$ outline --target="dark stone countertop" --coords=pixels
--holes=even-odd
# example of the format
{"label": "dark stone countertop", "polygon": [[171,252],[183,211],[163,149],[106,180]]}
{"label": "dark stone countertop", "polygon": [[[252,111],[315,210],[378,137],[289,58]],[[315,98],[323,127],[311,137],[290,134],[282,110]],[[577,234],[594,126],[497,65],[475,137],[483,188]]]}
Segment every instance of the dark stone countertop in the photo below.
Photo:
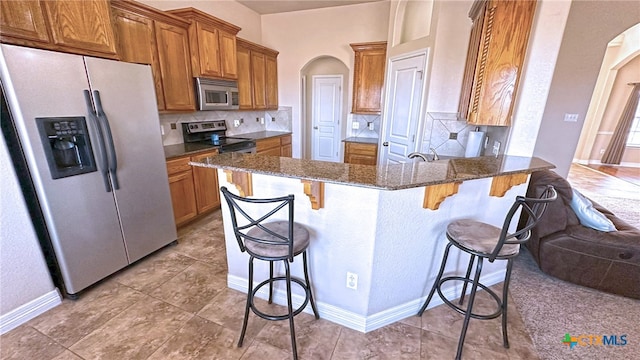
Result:
{"label": "dark stone countertop", "polygon": [[[219,148],[218,145],[198,143],[179,143],[181,144],[168,145],[164,146],[165,159],[169,160],[170,159],[212,150]],[[273,131],[261,131],[251,133],[230,135],[228,136],[236,137],[249,138],[255,140],[257,140],[280,136],[291,135],[291,132]]]}
{"label": "dark stone countertop", "polygon": [[377,138],[352,137],[348,137],[341,141],[346,142],[358,143],[369,144],[373,144],[377,145],[379,139]]}
{"label": "dark stone countertop", "polygon": [[387,190],[396,190],[433,185],[513,174],[530,173],[539,170],[556,168],[553,164],[536,157],[501,156],[497,157],[490,156],[471,158],[459,158],[426,162],[413,162],[380,166],[338,163],[251,154],[228,153],[212,157],[207,157],[201,162],[191,162],[190,165],[249,172],[259,174],[309,180]]}

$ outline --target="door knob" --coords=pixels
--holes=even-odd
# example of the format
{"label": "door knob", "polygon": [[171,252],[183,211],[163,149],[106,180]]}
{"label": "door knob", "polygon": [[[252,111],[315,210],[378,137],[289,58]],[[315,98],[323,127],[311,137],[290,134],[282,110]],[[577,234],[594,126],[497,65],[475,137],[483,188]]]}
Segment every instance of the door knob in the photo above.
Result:
{"label": "door knob", "polygon": [[388,147],[389,143],[385,141],[385,142],[382,143],[382,145],[386,147],[387,145]]}

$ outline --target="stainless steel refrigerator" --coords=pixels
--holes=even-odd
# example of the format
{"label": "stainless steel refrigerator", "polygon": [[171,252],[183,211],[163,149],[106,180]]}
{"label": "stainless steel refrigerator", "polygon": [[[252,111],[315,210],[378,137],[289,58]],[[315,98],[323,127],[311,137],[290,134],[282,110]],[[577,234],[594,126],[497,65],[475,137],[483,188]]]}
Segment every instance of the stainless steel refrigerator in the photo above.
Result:
{"label": "stainless steel refrigerator", "polygon": [[2,122],[13,127],[26,166],[17,174],[21,179],[32,184],[33,198],[26,197],[28,203],[37,204],[42,220],[32,213],[34,223],[41,220],[49,239],[43,246],[52,248],[43,250],[56,258],[47,260],[56,264],[63,282],[64,292],[73,299],[78,292],[177,239],[152,76],[149,66],[1,44],[0,49],[0,75],[10,119],[3,117]]}

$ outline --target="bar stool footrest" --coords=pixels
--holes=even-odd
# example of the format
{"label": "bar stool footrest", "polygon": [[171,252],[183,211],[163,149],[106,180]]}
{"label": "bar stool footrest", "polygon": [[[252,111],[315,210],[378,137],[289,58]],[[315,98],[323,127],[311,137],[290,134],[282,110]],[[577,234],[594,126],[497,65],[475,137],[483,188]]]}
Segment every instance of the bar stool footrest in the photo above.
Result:
{"label": "bar stool footrest", "polygon": [[[441,287],[445,282],[450,281],[461,281],[472,284],[473,280],[460,276],[449,276],[441,279],[436,288],[437,292],[444,303],[461,314],[466,314],[467,310],[462,308],[458,305],[455,304],[445,297],[442,292]],[[477,319],[484,320],[493,319],[499,317],[503,312],[502,302],[499,296],[492,290],[483,284],[478,282],[477,286],[484,290],[496,301],[498,308],[496,312],[488,315],[484,315],[471,312],[470,317]]]}
{"label": "bar stool footrest", "polygon": [[[277,281],[285,281],[287,280],[286,276],[279,276],[271,279],[267,279],[256,286],[253,290],[251,296],[250,308],[256,315],[264,319],[269,320],[274,320],[276,321],[289,319],[289,314],[277,315],[267,314],[257,309],[254,303],[255,295],[263,286],[268,284],[271,282],[275,283]],[[297,315],[303,311],[309,302],[310,296],[310,291],[308,287],[302,280],[292,277],[290,278],[291,282],[297,284],[305,290],[305,299],[299,307],[293,311],[293,316]]]}

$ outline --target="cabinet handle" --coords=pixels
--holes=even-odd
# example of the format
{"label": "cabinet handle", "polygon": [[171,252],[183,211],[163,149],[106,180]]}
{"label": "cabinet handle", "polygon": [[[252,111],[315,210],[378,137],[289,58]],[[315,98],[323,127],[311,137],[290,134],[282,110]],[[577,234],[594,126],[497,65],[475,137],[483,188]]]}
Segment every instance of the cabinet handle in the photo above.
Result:
{"label": "cabinet handle", "polygon": [[318,126],[314,126],[313,129],[317,130],[318,128]]}
{"label": "cabinet handle", "polygon": [[386,147],[390,144],[389,143],[385,141],[386,142],[384,142],[381,144]]}

